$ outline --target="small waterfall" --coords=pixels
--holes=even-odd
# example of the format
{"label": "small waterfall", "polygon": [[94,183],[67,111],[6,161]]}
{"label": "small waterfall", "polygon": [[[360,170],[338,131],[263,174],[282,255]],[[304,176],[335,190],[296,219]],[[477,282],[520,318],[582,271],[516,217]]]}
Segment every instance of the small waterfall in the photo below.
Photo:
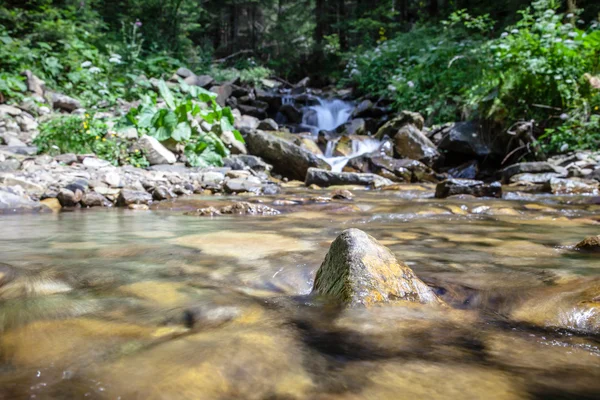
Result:
{"label": "small waterfall", "polygon": [[317,133],[322,130],[329,131],[334,130],[348,121],[354,108],[352,104],[338,99],[328,100],[319,98],[319,105],[311,106],[305,108],[303,120],[303,125],[310,128],[313,134]]}
{"label": "small waterfall", "polygon": [[344,168],[351,159],[380,150],[382,142],[376,139],[370,138],[366,139],[352,139],[352,153],[348,156],[336,157],[332,157],[337,141],[329,141],[327,144],[326,154],[321,158],[330,165],[333,172],[342,172]]}

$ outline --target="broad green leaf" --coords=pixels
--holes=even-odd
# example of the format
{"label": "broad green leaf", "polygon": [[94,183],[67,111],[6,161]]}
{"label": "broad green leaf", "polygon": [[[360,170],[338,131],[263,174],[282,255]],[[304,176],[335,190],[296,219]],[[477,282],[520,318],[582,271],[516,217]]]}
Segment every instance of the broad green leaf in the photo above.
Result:
{"label": "broad green leaf", "polygon": [[245,141],[241,134],[238,130],[234,129],[233,131],[232,129],[233,134],[235,138],[235,139],[244,144],[245,144]]}
{"label": "broad green leaf", "polygon": [[176,109],[175,100],[171,91],[166,84],[164,80],[161,80],[157,83],[160,95],[166,103],[167,105],[170,109]]}
{"label": "broad green leaf", "polygon": [[234,130],[234,127],[227,116],[223,116],[220,121],[221,130],[224,132],[226,131],[230,131]]}
{"label": "broad green leaf", "polygon": [[190,126],[188,122],[186,121],[184,122],[180,122],[176,127],[172,133],[171,136],[173,139],[180,142],[187,141],[190,139],[192,131]]}
{"label": "broad green leaf", "polygon": [[155,137],[158,141],[163,141],[167,140],[171,137],[171,133],[168,129],[163,126],[162,126],[158,128],[154,130],[153,129],[151,136]]}
{"label": "broad green leaf", "polygon": [[151,122],[151,126],[155,127],[156,128],[163,126],[164,126],[164,119],[167,114],[168,114],[168,110],[164,109],[159,109],[153,116]]}
{"label": "broad green leaf", "polygon": [[137,125],[139,128],[148,129],[152,127],[153,125],[153,119],[155,114],[157,113],[156,110],[149,108],[143,108],[139,115],[139,116],[137,120]]}
{"label": "broad green leaf", "polygon": [[172,111],[168,111],[163,120],[163,125],[172,135],[172,132],[176,129],[178,122],[179,122],[176,114]]}

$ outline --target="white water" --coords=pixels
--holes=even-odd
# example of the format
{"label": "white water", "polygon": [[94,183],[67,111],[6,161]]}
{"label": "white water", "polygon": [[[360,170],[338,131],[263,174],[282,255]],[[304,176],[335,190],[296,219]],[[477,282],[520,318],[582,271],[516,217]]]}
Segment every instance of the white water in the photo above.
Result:
{"label": "white water", "polygon": [[352,152],[350,156],[332,157],[337,141],[328,141],[326,152],[322,159],[330,165],[333,172],[342,172],[344,168],[351,159],[367,154],[380,150],[381,146],[381,142],[378,140],[370,138],[366,139],[352,139]]}
{"label": "white water", "polygon": [[328,100],[319,98],[319,105],[306,107],[304,112],[303,125],[312,128],[313,134],[318,134],[320,130],[330,131],[334,130],[348,121],[354,108],[352,104],[338,99]]}

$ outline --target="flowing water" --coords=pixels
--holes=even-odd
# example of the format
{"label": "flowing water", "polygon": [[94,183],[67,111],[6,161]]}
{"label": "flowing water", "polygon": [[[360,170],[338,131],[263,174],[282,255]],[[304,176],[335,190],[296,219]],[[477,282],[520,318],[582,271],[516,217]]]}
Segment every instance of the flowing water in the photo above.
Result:
{"label": "flowing water", "polygon": [[[1,217],[0,247],[0,399],[446,399],[591,399],[600,397],[600,316],[597,312],[600,293],[600,260],[597,256],[574,253],[568,246],[598,232],[600,206],[591,198],[526,197],[509,194],[505,200],[434,200],[430,186],[407,186],[395,192],[357,192],[354,201],[326,201],[322,192],[289,188],[283,196],[255,199],[282,211],[281,216],[204,218],[183,215],[184,211],[234,200],[227,197],[192,197],[158,205],[153,211],[103,210]],[[346,309],[309,296],[314,276],[332,241],[344,228],[360,228],[378,239],[404,261],[448,303],[449,307],[400,304],[363,309]]]}

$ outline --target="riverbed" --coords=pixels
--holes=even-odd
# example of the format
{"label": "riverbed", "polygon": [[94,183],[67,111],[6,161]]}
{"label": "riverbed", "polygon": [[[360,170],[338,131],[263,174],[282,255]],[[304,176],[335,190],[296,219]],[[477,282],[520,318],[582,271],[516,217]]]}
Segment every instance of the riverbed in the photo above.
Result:
{"label": "riverbed", "polygon": [[[0,399],[405,399],[423,398],[500,399],[600,399],[600,257],[574,251],[572,245],[599,232],[600,206],[597,198],[505,193],[504,199],[433,199],[433,186],[409,184],[396,191],[354,191],[354,200],[330,200],[328,191],[288,188],[276,197],[191,196],[154,205],[149,212],[119,209],[79,210],[52,214],[0,216]],[[314,276],[335,237],[348,228],[360,228],[388,247],[446,302],[446,308],[401,302],[364,309],[350,309],[310,295]],[[281,215],[198,217],[184,213],[203,207],[223,205],[240,200],[264,204],[281,211]]]}

